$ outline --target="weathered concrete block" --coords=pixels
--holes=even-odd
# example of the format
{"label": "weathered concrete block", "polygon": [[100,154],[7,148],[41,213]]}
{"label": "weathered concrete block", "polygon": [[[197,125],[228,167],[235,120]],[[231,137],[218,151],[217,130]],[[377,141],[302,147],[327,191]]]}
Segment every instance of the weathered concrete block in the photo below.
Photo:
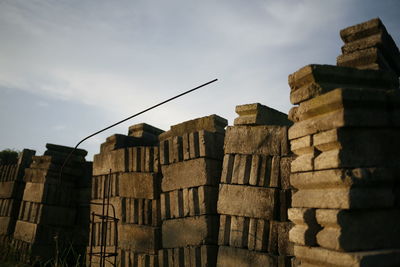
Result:
{"label": "weathered concrete block", "polygon": [[160,172],[159,151],[158,147],[150,146],[145,147],[143,146],[133,147],[127,148],[128,152],[128,168],[130,172]]}
{"label": "weathered concrete block", "polygon": [[129,127],[128,134],[128,136],[132,136],[133,137],[142,139],[143,142],[148,143],[152,143],[153,145],[158,143],[158,137],[161,133],[165,132],[164,131],[151,125],[144,123],[139,123],[141,124],[136,124]]}
{"label": "weathered concrete block", "polygon": [[35,183],[27,182],[25,186],[24,194],[22,200],[26,201],[49,204],[50,205],[56,205],[69,206],[73,204],[76,200],[77,194],[76,188],[68,184],[60,183],[62,184]]}
{"label": "weathered concrete block", "polygon": [[292,186],[299,189],[309,189],[313,188],[318,189],[339,187],[343,188],[372,186],[392,186],[392,185],[396,178],[397,168],[355,168],[353,169],[337,169],[316,171],[312,172],[296,173],[292,173],[290,178]]}
{"label": "weathered concrete block", "polygon": [[302,265],[307,264],[318,266],[397,266],[400,264],[400,260],[399,256],[400,250],[379,250],[356,252],[339,252],[318,247],[313,247],[299,246],[295,245],[294,250],[296,257],[300,260]]}
{"label": "weathered concrete block", "polygon": [[295,157],[291,156],[293,157],[282,157],[280,160],[280,172],[279,174],[280,178],[280,182],[279,187],[283,189],[290,189],[291,187],[290,182],[291,164]]}
{"label": "weathered concrete block", "polygon": [[308,135],[303,137],[291,140],[290,143],[290,148],[293,153],[300,156],[305,154],[309,154],[313,153],[314,148],[313,145],[312,140],[313,142],[312,135]]}
{"label": "weathered concrete block", "polygon": [[159,258],[158,260],[158,255],[147,254],[139,253],[135,251],[131,251],[122,249],[120,253],[119,252],[120,257],[120,261],[119,262],[121,267],[125,267],[136,266],[140,267],[153,266],[158,266]]}
{"label": "weathered concrete block", "polygon": [[235,126],[233,127],[228,127],[226,132],[224,150],[226,154],[259,154],[276,156],[287,155],[289,154],[289,146],[287,136],[287,126]]}
{"label": "weathered concrete block", "polygon": [[49,150],[47,151],[55,151],[68,154],[74,151],[72,155],[76,155],[85,157],[87,155],[87,151],[82,149],[75,149],[71,147],[59,145],[47,143],[45,147]]}
{"label": "weathered concrete block", "polygon": [[367,48],[363,50],[356,51],[350,54],[344,54],[337,57],[337,65],[339,66],[356,68],[361,70],[366,69],[376,70],[393,71],[390,63],[389,63],[381,52],[381,50],[375,47],[370,47],[372,48]]}
{"label": "weathered concrete block", "polygon": [[0,198],[14,198],[16,192],[13,190],[17,190],[18,186],[19,188],[19,183],[14,181],[9,181],[7,182],[0,182]]}
{"label": "weathered concrete block", "polygon": [[266,220],[244,217],[233,216],[225,215],[220,215],[220,223],[218,243],[220,246],[227,245],[235,247],[244,248],[248,248],[249,250],[266,251],[269,244],[270,222]]}
{"label": "weathered concrete block", "polygon": [[287,221],[288,219],[288,209],[291,208],[292,190],[290,189],[284,189],[279,191],[279,220],[282,221]]}
{"label": "weathered concrete block", "polygon": [[12,229],[11,228],[12,221],[14,220],[15,223],[15,219],[11,218],[12,217],[7,217],[1,216],[0,219],[0,235],[4,236],[5,235],[12,235],[13,233]]}
{"label": "weathered concrete block", "polygon": [[162,226],[163,248],[173,248],[189,246],[193,246],[207,244],[217,244],[218,234],[218,229],[219,221],[218,216],[198,216],[194,217],[190,217],[178,219],[168,220],[164,221]]}
{"label": "weathered concrete block", "polygon": [[379,109],[386,110],[389,99],[388,96],[394,90],[381,90],[362,88],[336,87],[332,91],[325,93],[303,102],[297,107],[293,111],[297,121],[301,121],[327,113],[344,108],[353,109],[356,107],[367,109]]}
{"label": "weathered concrete block", "polygon": [[161,240],[160,228],[156,227],[139,225],[131,224],[123,224],[120,226],[119,239],[119,244],[122,249],[152,254],[156,254],[161,245]]}
{"label": "weathered concrete block", "polygon": [[184,133],[183,136],[173,136],[164,140],[160,143],[161,163],[163,165],[175,163],[180,161],[193,159],[201,157],[220,160],[223,158],[223,153],[224,135],[220,133],[215,133],[203,130],[189,133]]}
{"label": "weathered concrete block", "polygon": [[102,153],[94,155],[93,166],[93,176],[100,175],[104,175],[109,174],[111,169],[111,172],[127,172],[129,169],[128,151],[125,147],[121,149],[114,150],[107,153]]}
{"label": "weathered concrete block", "polygon": [[214,114],[209,116],[199,118],[191,120],[175,125],[171,126],[170,130],[159,135],[160,143],[166,139],[173,136],[182,136],[186,133],[196,132],[202,130],[204,130],[215,133],[225,133],[224,127],[225,128],[228,122],[227,120]]}
{"label": "weathered concrete block", "polygon": [[158,258],[159,260],[158,266],[162,267],[177,266],[215,266],[216,264],[218,248],[217,246],[207,245],[202,246],[189,246],[182,248],[165,249],[159,250]]}
{"label": "weathered concrete block", "polygon": [[310,171],[314,170],[314,161],[317,153],[314,149],[311,153],[307,154],[303,154],[295,158],[291,163],[291,172],[294,173],[301,172]]}
{"label": "weathered concrete block", "polygon": [[219,183],[221,172],[222,162],[215,160],[203,158],[195,159],[189,161],[179,162],[175,164],[167,165],[163,165],[162,168],[163,177],[162,182],[162,191],[169,191],[186,188],[195,187],[203,185],[215,185]]}
{"label": "weathered concrete block", "polygon": [[400,211],[395,209],[391,210],[354,210],[350,211],[330,209],[317,209],[316,214],[317,221],[323,228],[317,235],[317,241],[319,245],[325,248],[343,251],[351,251],[370,250],[392,248],[400,248],[400,226],[398,222],[400,218]]}
{"label": "weathered concrete block", "polygon": [[290,140],[317,133],[337,128],[346,127],[383,127],[389,124],[388,112],[386,110],[362,109],[338,109],[338,110],[320,115],[320,116],[313,117],[295,124],[289,129],[288,134]]}
{"label": "weathered concrete block", "polygon": [[398,88],[399,82],[394,73],[372,70],[360,70],[352,68],[327,65],[318,65],[314,64],[305,66],[289,76],[289,84],[291,88],[290,99],[292,104],[297,104],[325,93],[337,88],[354,88],[377,89],[383,89],[385,90]]}
{"label": "weathered concrete block", "polygon": [[198,187],[181,189],[163,193],[161,195],[161,208],[162,210],[161,215],[163,220],[173,218],[178,218],[190,216],[194,216],[212,214],[216,214],[216,210],[218,195],[218,188],[209,186],[202,186]]}
{"label": "weathered concrete block", "polygon": [[[92,193],[92,199],[103,199],[105,195],[109,194],[110,197],[113,197],[120,196],[120,179],[121,173],[113,173],[110,175],[106,175],[94,176],[92,179],[92,187],[91,185]],[[143,174],[139,174],[140,177]],[[108,189],[109,184],[110,188]]]}
{"label": "weathered concrete block", "polygon": [[119,176],[119,194],[121,197],[138,198],[155,199],[159,198],[160,190],[161,178],[159,174],[155,173],[144,173],[128,172],[126,173],[121,173]]}
{"label": "weathered concrete block", "polygon": [[292,195],[292,206],[295,207],[321,208],[340,209],[367,208],[374,208],[393,207],[395,198],[391,187],[383,188],[342,188],[321,189],[301,189]]}
{"label": "weathered concrete block", "polygon": [[363,39],[369,36],[380,33],[387,32],[387,31],[381,20],[378,18],[374,18],[374,19],[348,27],[345,28],[340,31],[340,35],[342,40],[346,43],[352,42],[358,40]]}
{"label": "weathered concrete block", "polygon": [[[233,184],[254,185],[264,187],[277,187],[281,186],[280,167],[281,157],[277,156],[254,155],[226,154],[224,158],[222,174],[221,175],[221,183]],[[285,178],[286,170],[281,169],[284,171],[282,178]]]}
{"label": "weathered concrete block", "polygon": [[316,234],[322,229],[316,220],[316,216],[315,209],[299,208],[290,208],[288,211],[288,218],[295,224],[289,232],[289,241],[294,242],[292,243],[300,244],[308,246],[312,246],[316,245]]}
{"label": "weathered concrete block", "polygon": [[219,214],[232,215],[264,219],[269,220],[276,218],[277,212],[278,190],[273,188],[263,188],[248,186],[221,184],[219,192],[218,206],[217,209]]}
{"label": "weathered concrete block", "polygon": [[234,126],[241,125],[271,125],[290,126],[292,123],[288,119],[288,115],[279,111],[266,106],[259,103],[250,104],[240,105],[236,106],[235,112],[240,116],[234,120]]}
{"label": "weathered concrete block", "polygon": [[294,245],[293,243],[289,241],[289,231],[293,228],[294,224],[290,222],[279,222],[278,227],[278,251],[279,255],[294,255]]}
{"label": "weathered concrete block", "polygon": [[10,165],[0,165],[0,182],[14,181],[18,180],[19,176],[18,178],[19,165],[17,164],[12,164]]}
{"label": "weathered concrete block", "polygon": [[124,198],[123,198],[122,199],[122,223],[131,223],[143,225],[160,226],[161,222],[161,215],[160,200],[158,199],[153,200],[149,199]]}
{"label": "weathered concrete block", "polygon": [[220,246],[218,251],[218,255],[217,266],[220,267],[242,266],[243,267],[266,266],[277,266],[277,260],[276,256],[269,254],[250,251],[243,249],[236,248],[224,246]]}

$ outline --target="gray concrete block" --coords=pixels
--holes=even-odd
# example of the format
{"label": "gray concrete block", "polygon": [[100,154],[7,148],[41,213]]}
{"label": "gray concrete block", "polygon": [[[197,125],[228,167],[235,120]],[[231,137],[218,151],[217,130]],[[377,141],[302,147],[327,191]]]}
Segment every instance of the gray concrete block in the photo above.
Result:
{"label": "gray concrete block", "polygon": [[193,246],[207,244],[217,244],[218,234],[218,229],[219,221],[218,216],[198,216],[194,217],[189,217],[177,219],[168,220],[164,221],[162,226],[163,248],[173,248],[189,246]]}
{"label": "gray concrete block", "polygon": [[215,160],[203,158],[199,158],[192,160],[180,162],[175,164],[167,165],[163,165],[162,168],[163,177],[162,182],[162,191],[169,191],[186,188],[195,187],[203,185],[215,185],[219,183],[221,172],[222,162]]}
{"label": "gray concrete block", "polygon": [[140,225],[130,224],[123,224],[120,226],[119,237],[119,244],[122,249],[129,250],[151,254],[156,254],[161,247],[161,239],[160,228],[156,227]]}
{"label": "gray concrete block", "polygon": [[277,266],[277,257],[273,255],[269,254],[250,251],[243,249],[236,248],[224,246],[220,246],[218,252],[217,267],[227,267],[236,266],[249,267],[262,266],[266,267],[273,266]]}
{"label": "gray concrete block", "polygon": [[287,126],[236,126],[234,127],[228,127],[226,132],[224,148],[225,154],[259,154],[275,156],[288,155],[289,153],[289,145],[287,139]]}
{"label": "gray concrete block", "polygon": [[136,198],[157,199],[159,198],[161,181],[161,176],[156,173],[145,173],[130,172],[126,173],[121,173],[119,176],[119,195],[122,197]]}
{"label": "gray concrete block", "polygon": [[273,188],[263,188],[248,186],[221,184],[219,194],[218,205],[217,209],[219,214],[232,215],[264,219],[269,220],[276,218],[277,212],[278,190]]}

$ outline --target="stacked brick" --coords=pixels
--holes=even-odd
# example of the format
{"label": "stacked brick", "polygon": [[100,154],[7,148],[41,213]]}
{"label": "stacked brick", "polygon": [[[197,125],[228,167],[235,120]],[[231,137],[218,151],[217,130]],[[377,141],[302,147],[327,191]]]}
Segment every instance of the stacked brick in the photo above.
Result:
{"label": "stacked brick", "polygon": [[16,222],[18,215],[21,201],[25,186],[23,179],[24,171],[29,165],[32,157],[36,152],[32,150],[24,149],[18,157],[18,162],[14,164],[4,165],[0,165],[0,240],[7,244],[14,231]]}
{"label": "stacked brick", "polygon": [[47,149],[43,156],[33,156],[31,166],[25,169],[24,180],[26,184],[25,187],[13,237],[13,245],[27,255],[41,260],[45,260],[55,257],[56,253],[64,253],[73,246],[76,253],[78,248],[84,246],[84,240],[75,240],[75,234],[76,228],[81,225],[77,225],[77,201],[79,184],[83,181],[89,179],[86,175],[92,171],[87,169],[85,158],[87,152],[79,149],[74,152],[65,166],[60,177],[61,167],[72,150],[72,148],[50,144],[46,144]]}
{"label": "stacked brick", "polygon": [[[118,266],[158,266],[158,250],[161,246],[160,191],[161,178],[158,145],[158,135],[164,131],[144,123],[131,126],[128,135],[114,135],[107,138],[106,142],[102,144],[100,154],[95,155],[93,165],[92,197],[91,212],[102,214],[102,204],[105,197],[109,196],[110,205],[108,215],[118,218],[118,222],[112,221],[107,221],[107,237],[102,241],[102,235],[106,232],[100,219],[96,219],[92,231],[93,235],[91,239],[92,252],[100,252],[100,246],[103,242],[106,247],[106,253],[118,252]],[[92,256],[92,265],[98,266],[100,257]],[[112,262],[112,257],[108,257],[106,263]],[[111,179],[110,187],[108,192],[108,179]],[[90,247],[86,250],[90,253]]]}
{"label": "stacked brick", "polygon": [[162,232],[162,241],[163,249],[159,251],[159,266],[215,266],[216,262],[218,249],[217,244],[219,221],[216,208],[218,193],[218,186],[221,173],[225,128],[227,120],[215,115],[211,115],[172,126],[170,130],[160,135],[160,158],[163,177],[162,183],[161,204]]}
{"label": "stacked brick", "polygon": [[[289,130],[291,149],[298,157],[291,164],[291,172],[290,182],[298,191],[292,196],[292,207],[289,211],[289,218],[295,225],[289,233],[290,241],[295,242],[294,253],[301,266],[400,266],[399,191],[396,186],[399,171],[398,162],[400,158],[399,121],[398,105],[400,101],[399,82],[396,69],[381,65],[382,61],[367,62],[362,68],[358,63],[353,66],[361,69],[322,65],[309,65],[289,76],[289,84],[291,88],[291,103],[298,105],[291,110],[290,117],[295,123]],[[342,50],[347,51],[352,47],[360,47],[359,59],[353,62],[363,62],[362,56],[387,47],[388,34],[379,20],[375,20],[342,30],[341,35],[346,44]],[[394,57],[387,58],[383,52],[381,56],[387,63],[399,57],[398,48]],[[380,44],[372,49],[362,50],[364,43]]]}
{"label": "stacked brick", "polygon": [[340,66],[354,67],[360,69],[369,69],[393,71],[399,76],[400,74],[400,53],[394,41],[379,18],[377,18],[366,22],[349,27],[340,31],[340,35],[345,44],[341,48],[343,54],[337,58],[337,65]]}
{"label": "stacked brick", "polygon": [[287,136],[288,127],[291,123],[285,114],[257,103],[237,106],[235,111],[240,115],[235,120],[233,127],[228,127],[225,138],[223,167],[219,189],[217,210],[220,215],[220,222],[218,243],[219,247],[217,266],[290,266],[293,253],[293,246],[288,241],[288,233],[292,225],[287,219],[287,211],[290,206],[291,188],[289,181],[291,156]]}

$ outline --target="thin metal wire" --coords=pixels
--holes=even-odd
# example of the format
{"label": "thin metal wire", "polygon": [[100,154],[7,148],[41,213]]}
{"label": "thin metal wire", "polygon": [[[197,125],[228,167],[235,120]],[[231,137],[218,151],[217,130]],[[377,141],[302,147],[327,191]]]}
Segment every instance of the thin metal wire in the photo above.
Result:
{"label": "thin metal wire", "polygon": [[217,81],[219,79],[215,79],[213,80],[208,82],[194,88],[186,91],[173,97],[159,103],[146,109],[126,118],[109,126],[105,127],[105,128],[94,133],[80,140],[69,154],[61,167],[59,177],[59,182],[61,182],[62,174],[63,170],[65,166],[68,162],[73,153],[74,152],[75,152],[79,145],[86,140],[98,134],[107,130],[124,122],[144,113],[164,104],[180,97],[187,94],[199,89],[212,83]]}

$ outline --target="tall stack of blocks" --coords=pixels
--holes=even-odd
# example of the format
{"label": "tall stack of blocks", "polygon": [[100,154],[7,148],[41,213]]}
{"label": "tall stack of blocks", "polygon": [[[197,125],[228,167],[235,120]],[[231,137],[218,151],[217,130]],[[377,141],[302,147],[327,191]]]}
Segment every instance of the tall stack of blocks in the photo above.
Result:
{"label": "tall stack of blocks", "polygon": [[[94,155],[93,170],[93,179],[91,213],[102,214],[102,207],[103,199],[107,194],[108,185],[104,183],[106,179],[111,179],[110,193],[109,198],[110,204],[108,216],[115,216],[119,220],[117,225],[110,220],[107,224],[107,236],[105,240],[106,252],[112,253],[117,245],[118,258],[117,262],[118,266],[158,266],[158,250],[161,246],[160,189],[161,179],[158,146],[158,135],[164,131],[143,123],[130,126],[128,136],[119,134],[108,137],[106,142],[102,144],[100,154]],[[98,218],[92,230],[93,235],[91,240],[93,252],[100,252],[100,245],[102,241],[101,231],[105,231],[101,222]],[[92,256],[92,265],[97,266],[100,258]],[[108,266],[113,259],[108,257],[106,264]],[[90,246],[87,251],[90,252]]]}
{"label": "tall stack of blocks", "polygon": [[228,126],[225,139],[223,167],[219,189],[218,206],[218,212],[220,216],[219,236],[218,240],[219,248],[217,266],[290,266],[293,253],[293,246],[286,241],[291,225],[287,218],[287,210],[290,205],[291,189],[289,182],[291,156],[287,136],[288,127],[291,123],[285,114],[257,103],[237,106],[235,111],[240,115],[235,120],[235,126]]}
{"label": "tall stack of blocks", "polygon": [[19,211],[21,201],[25,186],[23,179],[24,171],[29,165],[31,162],[32,157],[36,152],[32,150],[24,149],[20,154],[18,158],[18,162],[14,164],[4,165],[0,165],[0,240],[7,246],[14,232],[15,226]]}
{"label": "tall stack of blocks", "polygon": [[218,248],[217,243],[219,220],[216,209],[223,154],[224,129],[227,124],[227,120],[216,115],[212,115],[172,126],[170,130],[160,135],[160,158],[163,177],[161,188],[162,243],[163,249],[159,251],[159,267],[186,266],[215,266]]}
{"label": "tall stack of blocks", "polygon": [[86,174],[91,173],[91,169],[87,165],[85,159],[87,152],[79,149],[74,152],[65,166],[60,177],[61,166],[65,161],[72,149],[68,147],[50,144],[47,144],[44,156],[32,156],[32,162],[29,168],[25,169],[24,181],[26,183],[18,216],[13,237],[13,245],[24,253],[29,253],[43,260],[54,258],[57,252],[63,253],[71,247],[76,245],[82,247],[85,240],[76,240],[76,229],[82,226],[77,224],[77,201],[80,185],[89,179]]}
{"label": "tall stack of blocks", "polygon": [[[295,225],[289,233],[290,241],[295,242],[294,253],[301,266],[400,266],[400,218],[398,181],[400,153],[400,123],[399,110],[400,98],[398,73],[399,51],[379,20],[373,20],[341,31],[341,36],[346,43],[343,48],[344,55],[338,58],[338,65],[345,65],[359,68],[322,65],[308,65],[289,76],[291,103],[297,105],[290,111],[289,116],[295,123],[289,130],[291,149],[298,157],[292,162],[290,182],[298,191],[292,196],[292,207],[289,211],[289,218]],[[353,58],[352,64],[344,62],[349,58]],[[367,61],[365,57],[374,59]]]}

